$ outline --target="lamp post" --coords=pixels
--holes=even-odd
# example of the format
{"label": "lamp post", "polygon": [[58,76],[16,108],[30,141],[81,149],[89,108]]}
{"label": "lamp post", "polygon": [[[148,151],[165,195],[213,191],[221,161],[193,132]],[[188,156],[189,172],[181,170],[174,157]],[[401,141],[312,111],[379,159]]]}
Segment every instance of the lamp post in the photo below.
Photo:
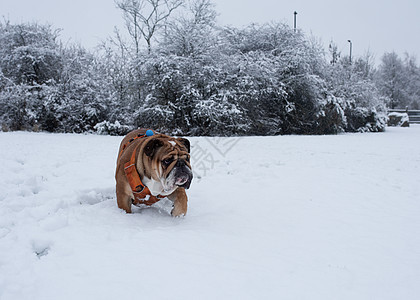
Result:
{"label": "lamp post", "polygon": [[296,32],[296,17],[297,13],[298,12],[294,11],[294,32]]}
{"label": "lamp post", "polygon": [[352,62],[352,44],[351,40],[348,40],[348,41],[350,45],[350,52],[349,59],[351,65]]}

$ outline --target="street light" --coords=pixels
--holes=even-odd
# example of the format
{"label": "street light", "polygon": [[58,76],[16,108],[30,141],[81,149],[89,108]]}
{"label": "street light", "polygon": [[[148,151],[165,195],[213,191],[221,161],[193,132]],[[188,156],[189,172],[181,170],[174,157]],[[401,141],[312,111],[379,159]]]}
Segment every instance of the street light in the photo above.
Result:
{"label": "street light", "polygon": [[351,40],[348,40],[348,41],[350,45],[350,57],[349,55],[350,65],[352,62],[352,44]]}
{"label": "street light", "polygon": [[294,32],[296,32],[296,17],[297,13],[298,12],[294,11]]}

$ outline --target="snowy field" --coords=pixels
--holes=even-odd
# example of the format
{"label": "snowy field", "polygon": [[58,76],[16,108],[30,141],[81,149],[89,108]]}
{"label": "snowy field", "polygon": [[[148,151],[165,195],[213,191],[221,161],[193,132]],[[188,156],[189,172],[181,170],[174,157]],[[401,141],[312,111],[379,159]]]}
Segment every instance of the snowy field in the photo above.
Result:
{"label": "snowy field", "polygon": [[85,135],[33,133],[0,133],[0,299],[220,299],[420,299],[420,125],[407,128],[388,128],[385,134],[346,134],[334,136],[293,136],[230,138],[191,138],[195,176],[189,194],[189,210],[186,218],[172,218],[169,214],[172,205],[167,200],[129,215],[116,207],[114,183],[115,161],[121,137]]}

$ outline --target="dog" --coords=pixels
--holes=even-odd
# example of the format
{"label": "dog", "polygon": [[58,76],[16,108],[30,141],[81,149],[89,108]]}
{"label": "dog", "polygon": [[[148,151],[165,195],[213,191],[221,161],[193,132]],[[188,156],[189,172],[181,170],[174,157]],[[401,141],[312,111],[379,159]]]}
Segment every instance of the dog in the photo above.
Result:
{"label": "dog", "polygon": [[190,161],[190,143],[188,139],[171,137],[167,135],[157,133],[151,130],[141,129],[137,129],[127,134],[123,139],[119,149],[115,176],[116,182],[116,194],[118,207],[129,213],[133,212],[131,208],[133,204],[137,206],[145,205],[149,206],[166,197],[173,202],[172,216],[177,217],[186,215],[188,198],[185,190],[189,188],[193,177]]}

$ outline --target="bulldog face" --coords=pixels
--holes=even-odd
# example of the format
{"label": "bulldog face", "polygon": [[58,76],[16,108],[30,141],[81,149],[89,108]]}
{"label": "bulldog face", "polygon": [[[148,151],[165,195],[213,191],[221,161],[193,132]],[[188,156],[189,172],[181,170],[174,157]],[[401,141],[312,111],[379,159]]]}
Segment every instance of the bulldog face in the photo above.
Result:
{"label": "bulldog face", "polygon": [[148,142],[144,149],[144,153],[148,156],[150,160],[151,174],[153,179],[160,182],[162,185],[164,192],[169,193],[173,191],[178,187],[189,188],[193,177],[190,161],[190,144],[188,140],[183,138],[177,138],[165,137],[161,138],[157,137]]}

